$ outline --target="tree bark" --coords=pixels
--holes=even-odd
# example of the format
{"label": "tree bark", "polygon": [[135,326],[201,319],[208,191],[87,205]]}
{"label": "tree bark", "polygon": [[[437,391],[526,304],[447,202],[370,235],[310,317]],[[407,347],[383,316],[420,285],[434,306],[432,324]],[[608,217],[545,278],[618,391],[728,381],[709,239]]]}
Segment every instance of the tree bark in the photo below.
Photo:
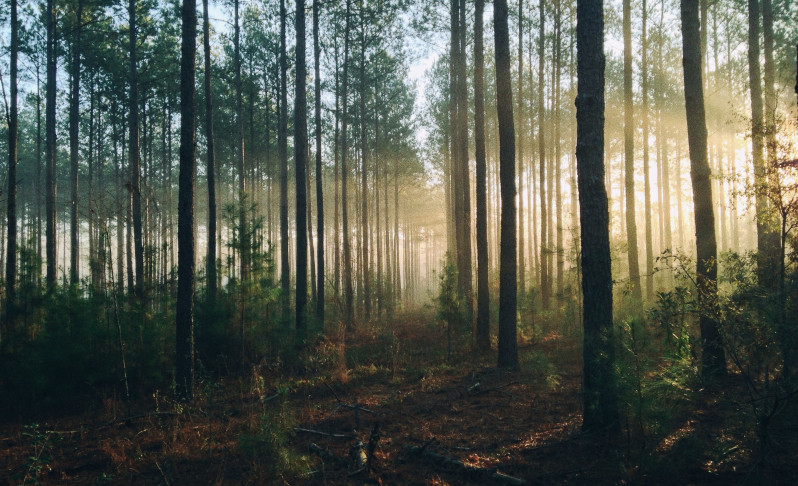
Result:
{"label": "tree bark", "polygon": [[10,64],[9,68],[10,84],[10,104],[8,116],[8,172],[7,213],[7,232],[5,281],[6,291],[6,301],[4,309],[4,326],[2,331],[6,331],[13,329],[14,319],[14,309],[16,301],[17,245],[17,179],[16,174],[17,170],[18,144],[18,63],[19,41],[18,0],[11,0],[10,11]]}
{"label": "tree bark", "polygon": [[477,295],[476,338],[477,348],[484,352],[490,349],[490,336],[489,289],[488,272],[489,266],[487,232],[487,175],[485,143],[484,100],[484,65],[483,24],[484,0],[475,0],[474,32],[474,115],[475,125],[474,130],[476,165],[476,235],[477,257]]}
{"label": "tree bark", "polygon": [[132,208],[133,242],[135,258],[135,294],[140,298],[144,295],[144,256],[142,238],[141,186],[140,150],[139,143],[139,108],[137,58],[137,37],[136,10],[137,0],[129,0],[128,4],[129,26],[129,125],[129,162],[130,178],[129,189],[132,194]]}
{"label": "tree bark", "polygon": [[278,137],[278,154],[280,166],[279,174],[280,182],[280,216],[281,298],[281,317],[284,326],[288,326],[290,322],[290,277],[289,252],[288,203],[288,170],[287,137],[287,90],[286,27],[287,17],[285,0],[280,0],[280,93]]}
{"label": "tree bark", "polygon": [[54,0],[47,0],[46,21],[47,35],[46,44],[47,48],[45,128],[46,187],[45,209],[46,215],[46,282],[48,293],[54,289],[57,277],[56,272],[57,267],[56,254],[56,210],[55,206],[56,192],[56,71],[56,24],[54,4]]}
{"label": "tree bark", "polygon": [[551,283],[548,271],[550,254],[548,235],[548,218],[546,192],[546,156],[545,133],[544,73],[545,43],[545,12],[544,1],[539,1],[539,38],[538,95],[538,133],[539,167],[540,175],[539,179],[540,211],[540,242],[539,246],[540,254],[539,263],[541,283],[541,301],[543,309],[548,309],[550,305]]}
{"label": "tree bark", "polygon": [[343,75],[341,131],[341,192],[343,261],[344,307],[345,325],[347,330],[351,330],[354,323],[354,294],[352,278],[352,264],[348,209],[348,180],[349,172],[347,164],[348,154],[348,86],[349,44],[351,0],[346,0],[346,19],[345,21]]}
{"label": "tree bark", "polygon": [[510,78],[510,55],[507,0],[494,0],[494,25],[496,72],[497,106],[500,150],[501,208],[501,226],[500,257],[498,363],[499,367],[514,368],[518,366],[517,339],[516,334],[517,327],[516,236],[515,138],[513,116],[512,94]]}
{"label": "tree bark", "polygon": [[519,128],[517,132],[518,141],[517,146],[517,179],[518,205],[518,260],[517,265],[519,290],[523,297],[526,292],[526,275],[524,231],[524,210],[523,197],[524,167],[525,163],[524,156],[524,143],[525,125],[523,75],[524,70],[523,59],[523,0],[519,0],[518,5],[518,75],[517,100],[518,110],[517,117]]}
{"label": "tree bark", "polygon": [[319,0],[313,0],[313,32],[314,54],[314,93],[315,103],[314,110],[315,132],[315,157],[317,212],[317,280],[316,317],[321,327],[324,328],[325,295],[324,291],[325,281],[325,263],[324,216],[322,172],[321,97],[320,62],[321,50],[319,40],[319,26],[320,4]]}
{"label": "tree bark", "polygon": [[583,325],[584,329],[583,360],[583,431],[608,430],[613,433],[620,429],[614,371],[614,343],[612,327],[612,282],[609,240],[609,218],[607,197],[604,179],[604,100],[605,72],[603,0],[577,0],[577,72],[578,82],[576,103],[577,115],[577,166],[581,227],[582,289],[584,297]]}
{"label": "tree bark", "polygon": [[[178,209],[178,282],[176,312],[176,392],[179,399],[189,401],[193,399],[194,365],[193,318],[193,309],[195,274],[195,262],[194,205],[193,198],[195,175],[196,126],[195,107],[196,33],[197,27],[196,0],[183,0],[182,5],[181,80],[181,97],[180,101],[181,121],[181,131]],[[204,6],[207,7],[207,0],[204,0]]]}
{"label": "tree bark", "polygon": [[642,21],[641,44],[642,53],[641,70],[642,121],[643,149],[644,193],[645,226],[646,262],[646,303],[653,303],[654,297],[654,269],[652,224],[651,191],[649,164],[649,110],[648,99],[649,95],[647,22],[648,16],[646,0],[642,0]]}
{"label": "tree bark", "polygon": [[725,358],[717,323],[714,319],[717,289],[717,269],[715,229],[710,177],[710,170],[707,159],[707,135],[704,105],[703,86],[701,76],[701,56],[698,11],[698,0],[681,0],[681,10],[684,80],[689,150],[690,154],[696,236],[697,276],[699,315],[702,344],[702,370],[704,374],[725,373]]}
{"label": "tree bark", "polygon": [[215,174],[215,144],[213,128],[213,102],[211,86],[211,58],[210,41],[208,0],[203,0],[203,37],[204,59],[205,121],[205,132],[207,148],[207,168],[208,204],[208,241],[206,266],[207,288],[207,295],[209,300],[212,304],[217,294],[217,262],[216,243],[217,220]]}
{"label": "tree bark", "polygon": [[766,288],[775,290],[778,265],[776,258],[778,245],[777,240],[778,236],[772,227],[770,214],[766,194],[767,180],[763,153],[765,128],[763,114],[762,90],[760,64],[760,46],[759,42],[760,30],[760,9],[759,0],[748,0],[748,20],[749,24],[748,41],[749,84],[751,98],[752,154],[754,174],[757,238],[757,261],[758,269],[757,274],[761,285]]}
{"label": "tree bark", "polygon": [[78,198],[79,139],[79,120],[80,116],[79,109],[80,96],[82,15],[83,7],[82,0],[77,0],[76,16],[72,44],[71,77],[69,123],[71,204],[70,209],[70,284],[76,286],[79,281],[79,240],[78,235],[79,231],[78,212],[79,205]]}
{"label": "tree bark", "polygon": [[624,144],[626,223],[628,250],[627,254],[628,258],[629,274],[633,309],[639,309],[639,305],[642,301],[638,254],[634,178],[634,138],[635,126],[633,108],[632,77],[631,13],[631,0],[623,0],[624,69],[623,74],[624,96]]}

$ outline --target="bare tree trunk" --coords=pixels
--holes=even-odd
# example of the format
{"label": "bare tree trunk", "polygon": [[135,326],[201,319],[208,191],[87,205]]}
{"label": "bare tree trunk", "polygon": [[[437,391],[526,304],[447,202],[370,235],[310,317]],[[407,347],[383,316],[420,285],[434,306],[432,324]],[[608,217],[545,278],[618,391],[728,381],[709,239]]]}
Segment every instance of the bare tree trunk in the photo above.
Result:
{"label": "bare tree trunk", "polygon": [[144,285],[144,259],[142,237],[141,188],[140,150],[139,143],[139,109],[137,63],[137,35],[136,12],[137,0],[129,0],[128,4],[129,26],[129,122],[129,160],[130,180],[129,187],[132,194],[132,209],[133,241],[135,257],[135,293],[140,299],[143,295]]}
{"label": "bare tree trunk", "polygon": [[280,0],[280,88],[278,134],[278,154],[280,166],[280,248],[281,264],[280,268],[281,280],[281,316],[284,326],[288,326],[290,321],[290,277],[289,252],[288,203],[288,165],[287,142],[287,90],[286,27],[287,17],[285,0]]}
{"label": "bare tree trunk", "polygon": [[549,309],[550,305],[551,284],[548,272],[549,251],[548,230],[548,219],[546,193],[546,161],[545,128],[544,78],[545,38],[545,12],[544,3],[542,0],[539,4],[539,42],[538,99],[538,141],[540,172],[539,184],[540,206],[540,260],[539,264],[541,279],[541,299],[543,309]]}
{"label": "bare tree trunk", "polygon": [[642,109],[643,157],[644,185],[645,231],[646,257],[646,302],[650,304],[654,299],[654,283],[653,279],[654,269],[652,224],[651,191],[649,164],[649,110],[648,99],[649,95],[647,22],[648,16],[646,0],[642,0],[642,28],[641,37],[642,59],[641,73],[642,79],[641,83]]}
{"label": "bare tree trunk", "polygon": [[614,371],[614,344],[612,328],[612,280],[609,241],[608,203],[604,179],[604,81],[605,62],[603,44],[603,0],[577,0],[577,59],[578,92],[576,100],[577,116],[577,165],[580,207],[582,265],[584,305],[583,323],[584,331],[583,358],[583,431],[608,430],[612,433],[620,429]]}
{"label": "bare tree trunk", "polygon": [[348,140],[347,136],[348,120],[348,80],[350,18],[351,0],[346,0],[346,13],[344,41],[343,89],[342,94],[343,101],[341,137],[341,189],[343,254],[344,266],[343,273],[344,295],[344,307],[345,325],[348,331],[354,325],[354,295],[352,279],[352,263],[350,243],[348,208],[348,189],[347,185],[349,173],[347,164],[348,154]]}
{"label": "bare tree trunk", "polygon": [[195,261],[194,205],[193,198],[195,174],[196,126],[195,105],[196,34],[197,27],[196,0],[183,0],[182,5],[181,74],[181,135],[179,181],[178,236],[178,285],[176,311],[176,392],[179,399],[190,402],[193,398],[194,362],[193,313]]}
{"label": "bare tree trunk", "polygon": [[748,0],[748,18],[749,22],[748,47],[749,80],[751,99],[752,133],[752,155],[754,171],[757,238],[757,253],[758,277],[762,286],[771,289],[775,289],[778,264],[776,260],[778,244],[778,237],[769,220],[769,207],[765,193],[767,182],[763,152],[764,136],[765,129],[763,115],[761,75],[760,70],[760,47],[759,42],[760,28],[759,23],[760,15],[759,0]]}
{"label": "bare tree trunk", "polygon": [[717,272],[715,230],[709,167],[707,160],[707,134],[704,108],[703,85],[701,75],[701,57],[697,0],[681,0],[681,9],[685,98],[690,155],[695,217],[697,266],[696,270],[698,292],[699,316],[702,344],[702,373],[725,373],[725,358],[717,323],[714,319],[713,309],[716,304],[717,282]]}
{"label": "bare tree trunk", "polygon": [[81,49],[82,13],[83,7],[82,0],[77,1],[75,30],[73,34],[72,45],[71,80],[69,122],[70,156],[70,176],[71,198],[70,212],[71,216],[70,235],[70,284],[74,286],[78,284],[79,278],[79,266],[78,209],[79,205],[78,198],[78,174],[79,152],[79,109],[81,65]]}
{"label": "bare tree trunk", "polygon": [[637,306],[642,300],[638,258],[638,254],[635,197],[634,178],[634,136],[635,126],[633,110],[632,75],[631,17],[631,0],[623,0],[624,71],[624,139],[625,185],[626,223],[628,249],[628,259],[631,294],[633,302],[632,308],[638,308]]}
{"label": "bare tree trunk", "polygon": [[[242,283],[247,281],[249,277],[250,234],[246,219],[247,206],[246,195],[245,148],[242,97],[241,65],[239,11],[240,0],[234,0],[234,57],[236,104],[236,150],[238,179],[239,219],[240,273]],[[244,326],[244,306],[242,306],[241,326]]]}
{"label": "bare tree trunk", "polygon": [[365,77],[366,49],[366,41],[365,24],[366,13],[361,10],[360,15],[361,24],[360,67],[360,90],[359,97],[360,119],[361,195],[360,201],[361,205],[361,251],[360,256],[361,262],[364,316],[367,321],[370,319],[371,307],[370,256],[369,251],[368,210],[367,163],[366,118],[366,81]]}
{"label": "bare tree trunk", "polygon": [[524,225],[523,189],[524,175],[524,141],[525,125],[523,75],[524,70],[523,59],[523,23],[524,19],[523,12],[523,0],[519,0],[518,5],[518,77],[517,96],[518,112],[517,117],[519,128],[517,132],[517,159],[518,185],[517,190],[519,195],[518,200],[518,276],[519,291],[523,296],[526,292],[525,277],[526,270],[525,259]]}
{"label": "bare tree trunk", "polygon": [[13,328],[16,301],[17,245],[17,180],[16,173],[17,169],[18,143],[18,62],[19,40],[19,27],[17,6],[17,0],[11,0],[10,11],[10,105],[8,115],[8,158],[7,229],[6,262],[5,275],[6,299],[3,318],[4,326],[0,331],[3,336]]}
{"label": "bare tree trunk", "polygon": [[206,266],[207,286],[207,295],[209,300],[212,304],[217,294],[217,263],[216,242],[217,220],[215,174],[215,143],[213,129],[213,101],[211,87],[211,59],[208,0],[203,0],[203,35],[204,63],[205,117],[205,132],[207,148],[207,168],[208,204],[208,241]]}
{"label": "bare tree trunk", "polygon": [[325,244],[323,190],[321,114],[321,92],[320,69],[320,58],[321,52],[319,40],[319,23],[320,7],[319,0],[313,0],[312,6],[313,12],[314,73],[314,92],[315,104],[314,109],[316,146],[315,151],[317,214],[317,279],[316,316],[322,329],[324,325],[325,295],[324,289],[325,285]]}
{"label": "bare tree trunk", "polygon": [[46,136],[46,198],[45,202],[46,208],[46,282],[48,293],[54,289],[57,277],[56,272],[57,267],[56,256],[56,210],[55,206],[56,190],[56,58],[56,32],[54,0],[47,0],[46,20],[47,28],[47,66],[45,128]]}
{"label": "bare tree trunk", "polygon": [[475,126],[474,130],[476,163],[476,236],[477,258],[477,303],[476,326],[476,341],[478,349],[484,352],[490,349],[490,328],[488,267],[489,266],[487,232],[487,173],[485,147],[484,96],[484,65],[483,22],[484,0],[476,0],[475,6],[474,33],[474,114]]}
{"label": "bare tree trunk", "polygon": [[508,11],[506,0],[494,0],[494,24],[496,71],[497,107],[499,131],[501,194],[502,203],[501,230],[498,358],[498,367],[516,368],[518,364],[517,339],[516,334],[517,325],[516,238],[515,138],[513,116],[512,93],[510,78],[510,51],[509,44]]}

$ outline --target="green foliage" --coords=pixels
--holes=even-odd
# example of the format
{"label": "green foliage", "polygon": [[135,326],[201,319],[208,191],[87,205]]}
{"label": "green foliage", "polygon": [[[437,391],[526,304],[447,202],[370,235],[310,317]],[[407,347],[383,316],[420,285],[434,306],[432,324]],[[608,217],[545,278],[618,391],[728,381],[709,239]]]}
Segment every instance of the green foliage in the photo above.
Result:
{"label": "green foliage", "polygon": [[535,381],[551,389],[559,387],[561,381],[561,377],[556,367],[548,358],[542,350],[528,348],[519,355],[520,368],[524,372],[532,376]]}
{"label": "green foliage", "polygon": [[239,446],[244,455],[252,462],[252,473],[259,484],[271,483],[280,479],[293,478],[307,474],[310,470],[311,463],[309,458],[295,451],[289,444],[297,421],[290,408],[288,403],[279,396],[277,405],[272,402],[265,403],[260,419],[253,427],[249,434],[243,435],[239,438]]}
{"label": "green foliage", "polygon": [[453,341],[461,339],[470,329],[470,311],[464,296],[460,292],[458,286],[458,274],[456,266],[452,261],[451,256],[447,253],[446,260],[443,266],[440,277],[439,292],[435,300],[437,305],[437,318],[446,324],[447,330],[447,356],[451,360]]}
{"label": "green foliage", "polygon": [[[288,329],[279,325],[278,304],[280,296],[280,289],[275,280],[275,268],[272,248],[264,240],[263,218],[257,216],[257,204],[248,204],[246,196],[242,203],[230,204],[223,210],[228,226],[233,228],[234,235],[228,246],[231,256],[227,268],[239,268],[233,255],[247,254],[249,263],[247,278],[242,280],[240,275],[229,273],[227,284],[217,295],[200,301],[197,307],[196,345],[199,362],[206,372],[226,372],[240,368],[242,363],[264,357],[275,360],[279,354],[293,353]],[[245,227],[240,227],[240,204],[246,205]],[[205,273],[200,273],[200,282],[206,279]]]}
{"label": "green foliage", "polygon": [[49,463],[51,459],[50,453],[53,445],[60,440],[60,436],[52,432],[42,430],[39,424],[34,423],[29,425],[24,426],[22,434],[23,438],[30,443],[31,455],[28,456],[24,469],[24,473],[19,477],[11,479],[21,480],[20,484],[25,485],[32,485],[39,484],[39,476],[50,469]]}
{"label": "green foliage", "polygon": [[657,293],[657,304],[648,312],[648,319],[628,317],[617,325],[617,361],[620,403],[637,431],[645,435],[653,434],[658,435],[667,431],[675,417],[693,403],[701,386],[695,340],[690,332],[694,325],[692,304],[684,287],[677,287],[673,291]]}

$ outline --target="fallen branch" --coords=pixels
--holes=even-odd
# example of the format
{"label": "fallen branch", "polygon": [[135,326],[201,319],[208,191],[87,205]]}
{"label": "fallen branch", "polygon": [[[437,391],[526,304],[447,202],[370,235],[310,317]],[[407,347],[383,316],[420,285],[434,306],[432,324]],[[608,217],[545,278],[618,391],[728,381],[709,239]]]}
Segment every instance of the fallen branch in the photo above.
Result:
{"label": "fallen branch", "polygon": [[460,460],[442,455],[429,450],[422,446],[405,445],[402,450],[404,457],[422,457],[444,468],[454,472],[461,473],[479,480],[491,480],[498,483],[511,486],[520,486],[528,484],[525,480],[504,474],[497,471],[497,468],[488,468],[475,466],[464,463]]}
{"label": "fallen branch", "polygon": [[355,436],[347,434],[342,434],[330,433],[317,430],[296,427],[293,431],[304,433],[319,435],[327,437],[337,438],[344,439],[349,439]]}
{"label": "fallen branch", "polygon": [[316,454],[323,460],[328,460],[339,464],[345,467],[348,467],[348,462],[344,459],[334,454],[319,446],[314,443],[310,443],[309,449]]}
{"label": "fallen branch", "polygon": [[347,408],[355,411],[355,418],[356,428],[360,429],[360,419],[359,412],[361,411],[372,414],[377,415],[377,412],[368,409],[364,407],[360,404],[353,405],[348,403],[343,402],[338,395],[329,384],[325,383],[325,385],[332,393],[335,397],[338,402],[336,406],[324,420],[328,420],[330,418],[341,408]]}

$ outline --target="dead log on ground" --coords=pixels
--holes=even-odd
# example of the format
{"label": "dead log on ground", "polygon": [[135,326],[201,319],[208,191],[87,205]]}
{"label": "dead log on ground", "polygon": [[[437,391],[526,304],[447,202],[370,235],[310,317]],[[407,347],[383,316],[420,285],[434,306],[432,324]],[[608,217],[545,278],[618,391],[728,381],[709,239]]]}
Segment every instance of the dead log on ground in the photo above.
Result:
{"label": "dead log on ground", "polygon": [[453,472],[460,473],[480,481],[491,480],[500,484],[512,486],[520,486],[528,484],[525,480],[511,476],[498,472],[497,468],[488,468],[475,466],[467,464],[457,459],[442,455],[432,451],[423,446],[419,446],[405,445],[402,450],[404,458],[415,457],[421,457],[443,468]]}

